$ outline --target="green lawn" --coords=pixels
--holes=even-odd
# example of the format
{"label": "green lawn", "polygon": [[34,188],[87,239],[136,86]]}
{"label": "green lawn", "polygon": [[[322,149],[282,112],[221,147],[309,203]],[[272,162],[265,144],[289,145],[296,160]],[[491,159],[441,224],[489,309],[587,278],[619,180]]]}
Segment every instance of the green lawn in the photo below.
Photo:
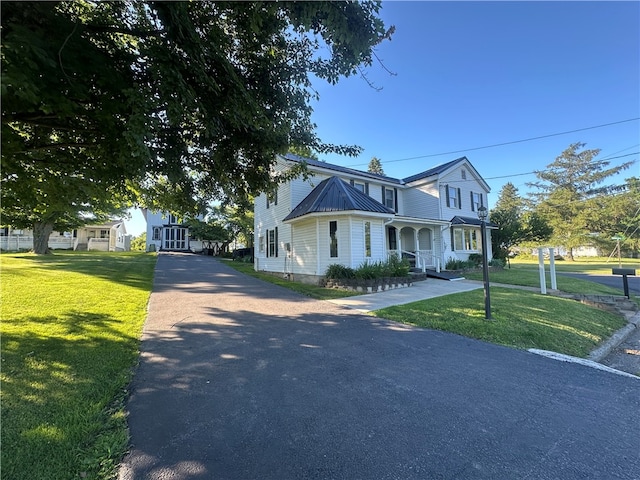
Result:
{"label": "green lawn", "polygon": [[492,316],[495,321],[485,321],[484,316],[484,302],[482,289],[386,308],[373,313],[377,316],[408,324],[450,332],[499,344],[522,349],[531,348],[543,349],[585,358],[599,343],[607,338],[626,323],[622,317],[582,305],[576,301],[541,295],[515,289],[491,287]]}
{"label": "green lawn", "polygon": [[317,299],[324,300],[360,295],[358,292],[330,288],[326,288],[315,285],[310,285],[297,282],[293,282],[281,277],[261,272],[256,272],[252,263],[241,262],[239,261],[223,260],[228,265],[242,273],[262,280],[270,283],[285,287],[306,296]]}
{"label": "green lawn", "polygon": [[[556,261],[556,277],[558,290],[569,293],[584,294],[600,294],[623,295],[622,278],[619,277],[620,288],[613,288],[589,281],[560,275],[558,273],[564,272],[587,273],[601,275],[611,275],[611,269],[618,266],[617,261],[606,263],[606,259],[597,258],[572,262],[564,261]],[[519,257],[511,262],[511,268],[489,271],[490,282],[536,287],[540,288],[540,280],[537,259],[523,259]],[[623,268],[635,268],[640,275],[640,264],[638,259],[624,259]],[[472,280],[482,280],[482,271],[464,273],[465,278]],[[546,282],[547,288],[551,288],[551,283],[548,260],[545,261]]]}
{"label": "green lawn", "polygon": [[128,445],[126,421],[123,409],[127,386],[138,357],[139,338],[146,313],[156,259],[155,254],[103,252],[56,252],[55,255],[0,254],[0,272],[2,308],[1,370],[2,390],[2,477],[15,480],[108,479]]}

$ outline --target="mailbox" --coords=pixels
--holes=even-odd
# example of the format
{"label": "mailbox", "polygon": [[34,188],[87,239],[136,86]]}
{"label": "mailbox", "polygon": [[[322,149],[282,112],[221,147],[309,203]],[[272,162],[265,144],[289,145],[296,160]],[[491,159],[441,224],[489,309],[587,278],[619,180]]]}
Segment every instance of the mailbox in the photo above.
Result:
{"label": "mailbox", "polygon": [[612,274],[617,275],[622,275],[623,281],[624,295],[628,298],[630,298],[627,276],[636,276],[635,269],[623,268],[612,268]]}

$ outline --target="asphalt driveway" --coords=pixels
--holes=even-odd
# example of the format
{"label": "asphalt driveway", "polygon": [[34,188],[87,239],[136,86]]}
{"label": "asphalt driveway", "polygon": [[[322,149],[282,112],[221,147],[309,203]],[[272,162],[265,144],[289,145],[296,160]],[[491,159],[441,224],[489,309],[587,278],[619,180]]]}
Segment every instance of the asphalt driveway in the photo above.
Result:
{"label": "asphalt driveway", "polygon": [[142,341],[140,363],[133,382],[128,406],[132,448],[121,466],[119,479],[543,479],[640,479],[640,381],[446,333],[412,328],[374,318],[327,302],[311,300],[289,291],[242,275],[212,257],[164,253],[159,256],[154,287]]}

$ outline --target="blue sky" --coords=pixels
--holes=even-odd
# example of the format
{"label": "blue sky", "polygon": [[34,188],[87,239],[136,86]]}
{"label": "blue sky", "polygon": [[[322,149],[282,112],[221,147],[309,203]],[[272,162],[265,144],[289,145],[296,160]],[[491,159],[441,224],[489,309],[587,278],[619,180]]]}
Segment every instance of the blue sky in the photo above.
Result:
{"label": "blue sky", "polygon": [[[378,63],[365,70],[370,81],[382,90],[374,90],[359,76],[343,79],[335,86],[317,80],[314,85],[321,99],[313,104],[318,136],[327,143],[360,145],[364,150],[358,158],[329,155],[319,157],[331,163],[365,170],[372,156],[380,158],[386,175],[402,178],[465,155],[490,185],[489,208],[494,204],[503,185],[510,180],[524,196],[528,189],[525,184],[536,177],[522,174],[543,169],[573,142],[585,142],[586,148],[601,149],[599,159],[635,154],[610,160],[613,166],[633,159],[637,162],[613,181],[619,184],[631,175],[640,176],[640,124],[639,120],[493,148],[471,149],[640,118],[640,2],[408,2],[384,1],[381,15],[387,26],[396,25],[395,35],[377,48],[377,55],[394,75],[390,76]],[[127,226],[129,233],[140,234],[145,228],[138,213]]]}

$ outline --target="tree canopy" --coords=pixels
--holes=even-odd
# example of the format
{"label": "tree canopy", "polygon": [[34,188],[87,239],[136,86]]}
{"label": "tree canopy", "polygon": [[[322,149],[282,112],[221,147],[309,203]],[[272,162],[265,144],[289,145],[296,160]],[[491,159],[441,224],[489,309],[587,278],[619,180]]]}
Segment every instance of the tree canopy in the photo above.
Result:
{"label": "tree canopy", "polygon": [[537,190],[532,195],[536,204],[536,211],[553,228],[552,243],[563,246],[568,249],[569,258],[573,260],[573,249],[590,242],[593,233],[598,231],[598,219],[602,217],[602,212],[595,208],[598,202],[608,202],[607,197],[619,190],[619,186],[602,184],[610,177],[629,167],[634,162],[627,162],[617,166],[609,167],[610,161],[595,159],[601,150],[594,149],[584,149],[585,143],[573,143],[542,171],[535,172],[539,181],[528,184]]}
{"label": "tree canopy", "polygon": [[242,198],[268,189],[273,181],[271,168],[277,153],[285,153],[291,145],[322,153],[358,154],[359,147],[327,144],[315,135],[310,100],[318,95],[311,87],[311,76],[333,83],[372,64],[374,47],[392,34],[378,17],[380,2],[158,2],[130,0],[121,2],[2,2],[2,222],[17,224],[27,219],[17,206],[25,195],[38,191],[28,203],[31,214],[29,221],[57,228],[62,218],[74,212],[76,224],[93,211],[120,207],[123,203],[142,202],[146,206],[194,214],[212,199]]}

